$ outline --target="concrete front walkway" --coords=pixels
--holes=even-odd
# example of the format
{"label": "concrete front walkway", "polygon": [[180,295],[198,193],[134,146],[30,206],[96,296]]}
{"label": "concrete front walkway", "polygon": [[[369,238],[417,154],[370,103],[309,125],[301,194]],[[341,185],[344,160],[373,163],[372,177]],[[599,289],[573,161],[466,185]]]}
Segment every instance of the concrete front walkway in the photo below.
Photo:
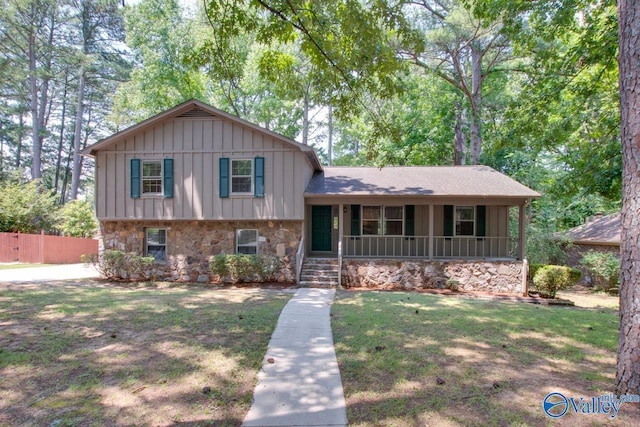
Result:
{"label": "concrete front walkway", "polygon": [[267,426],[347,426],[346,407],[341,378],[336,358],[330,322],[330,309],[335,293],[335,289],[318,289],[300,288],[283,310],[269,344],[262,368],[258,376],[259,381],[254,393],[253,404],[243,423],[244,427]]}

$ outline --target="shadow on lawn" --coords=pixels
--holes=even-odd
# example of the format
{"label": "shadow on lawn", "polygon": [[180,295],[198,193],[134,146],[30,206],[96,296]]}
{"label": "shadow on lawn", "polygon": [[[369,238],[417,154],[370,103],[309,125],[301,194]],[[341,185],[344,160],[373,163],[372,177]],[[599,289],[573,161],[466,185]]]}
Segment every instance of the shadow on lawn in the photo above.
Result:
{"label": "shadow on lawn", "polygon": [[49,425],[57,420],[60,425],[172,425],[178,423],[186,425],[240,425],[249,408],[258,370],[280,312],[289,297],[283,293],[254,290],[222,292],[205,289],[130,289],[105,287],[100,288],[27,290],[0,292],[0,397],[0,424],[14,425],[21,424]]}
{"label": "shadow on lawn", "polygon": [[[599,396],[613,391],[618,320],[612,310],[586,310],[467,300],[409,293],[363,293],[340,293],[333,307],[332,327],[347,400],[349,421],[357,425],[440,425],[543,424],[551,420],[542,412],[541,403],[547,393],[558,391],[577,397]],[[616,418],[616,425],[639,425],[638,409],[628,404]],[[562,420],[575,425],[590,425],[596,421],[606,421],[606,414],[600,420],[590,416],[568,414]]]}

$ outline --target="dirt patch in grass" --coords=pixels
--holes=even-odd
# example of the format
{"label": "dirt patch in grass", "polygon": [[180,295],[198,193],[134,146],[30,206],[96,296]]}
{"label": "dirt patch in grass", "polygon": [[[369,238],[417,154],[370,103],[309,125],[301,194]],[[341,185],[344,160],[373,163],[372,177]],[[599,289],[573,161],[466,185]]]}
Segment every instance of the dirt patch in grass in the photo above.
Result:
{"label": "dirt patch in grass", "polygon": [[240,425],[250,406],[259,368],[280,312],[293,293],[285,289],[235,288],[214,289],[209,286],[162,284],[114,285],[106,282],[69,281],[46,285],[3,285],[0,289],[0,425],[148,425],[159,426],[187,423],[194,425]]}
{"label": "dirt patch in grass", "polygon": [[[611,309],[587,309],[485,301],[411,293],[339,292],[332,310],[332,327],[348,408],[348,417],[352,426],[479,425],[545,425],[553,423],[542,411],[542,401],[547,394],[556,391],[564,393],[567,397],[588,398],[612,393],[614,383],[618,327],[617,313]],[[606,415],[566,414],[558,423],[566,425],[640,425],[639,404],[625,403],[614,421]]]}

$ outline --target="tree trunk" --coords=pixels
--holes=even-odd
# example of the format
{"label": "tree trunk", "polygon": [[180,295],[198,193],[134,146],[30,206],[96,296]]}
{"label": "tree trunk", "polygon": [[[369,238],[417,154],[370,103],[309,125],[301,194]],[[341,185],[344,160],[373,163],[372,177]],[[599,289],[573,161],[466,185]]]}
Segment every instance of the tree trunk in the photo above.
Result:
{"label": "tree trunk", "polygon": [[621,124],[621,134],[623,157],[622,220],[621,249],[620,320],[618,355],[616,378],[616,394],[640,394],[640,219],[637,214],[640,210],[640,142],[640,70],[640,3],[635,0],[619,0],[618,5],[619,27],[619,69]]}
{"label": "tree trunk", "polygon": [[303,112],[302,135],[302,143],[308,146],[309,126],[309,110],[310,106],[309,93],[309,88],[308,85],[304,94],[303,103]]}
{"label": "tree trunk", "polygon": [[18,170],[21,166],[21,160],[22,148],[24,133],[24,115],[21,110],[19,118],[19,125],[16,139],[17,139],[16,157],[15,162],[15,166]]}
{"label": "tree trunk", "polygon": [[470,102],[471,106],[470,123],[470,147],[471,165],[479,165],[482,146],[481,123],[482,119],[481,115],[482,99],[482,53],[477,46],[472,45],[471,49],[472,75],[472,90]]}
{"label": "tree trunk", "polygon": [[77,200],[81,170],[80,149],[83,119],[84,103],[85,67],[81,66],[79,74],[78,93],[78,99],[76,116],[74,134],[73,159],[73,163],[72,182],[70,200]]}
{"label": "tree trunk", "polygon": [[331,105],[329,105],[328,110],[328,165],[332,167],[333,149],[333,109]]}
{"label": "tree trunk", "polygon": [[58,150],[56,162],[55,178],[54,185],[54,190],[56,193],[59,191],[58,186],[59,186],[60,170],[62,159],[63,146],[64,140],[64,136],[66,117],[66,108],[67,104],[66,100],[68,87],[68,74],[65,74],[65,80],[64,89],[62,99],[62,107],[60,125],[60,133],[59,137]]}
{"label": "tree trunk", "polygon": [[465,117],[464,110],[459,102],[456,102],[455,107],[455,118],[456,118],[454,134],[454,165],[465,165],[466,161],[467,147],[465,133],[464,135]]}
{"label": "tree trunk", "polygon": [[37,69],[36,58],[35,33],[35,28],[32,28],[29,37],[29,63],[30,99],[30,107],[32,126],[32,133],[33,155],[31,173],[32,179],[37,179],[41,178],[41,147],[39,134],[40,134],[39,124],[38,103]]}

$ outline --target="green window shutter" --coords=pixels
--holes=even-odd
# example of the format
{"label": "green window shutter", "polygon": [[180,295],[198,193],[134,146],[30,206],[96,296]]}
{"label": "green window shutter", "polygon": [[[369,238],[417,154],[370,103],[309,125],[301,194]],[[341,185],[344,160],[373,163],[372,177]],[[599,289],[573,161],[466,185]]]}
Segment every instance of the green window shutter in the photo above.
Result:
{"label": "green window shutter", "polygon": [[130,160],[131,171],[130,180],[130,197],[135,199],[136,198],[140,198],[141,184],[141,164],[140,159],[134,159],[136,158]]}
{"label": "green window shutter", "polygon": [[454,209],[453,205],[444,205],[444,236],[453,236],[454,224]]}
{"label": "green window shutter", "polygon": [[254,173],[255,177],[254,182],[254,193],[255,197],[262,198],[264,197],[264,157],[255,157],[254,162]]}
{"label": "green window shutter", "polygon": [[415,205],[405,205],[405,236],[415,236]]}
{"label": "green window shutter", "polygon": [[229,177],[230,173],[229,168],[229,158],[220,158],[219,161],[220,170],[219,172],[220,176],[219,186],[220,194],[220,198],[229,198],[229,185],[230,181]]}
{"label": "green window shutter", "polygon": [[163,171],[163,187],[164,195],[163,193],[164,198],[173,198],[174,188],[174,166],[173,159],[169,158],[164,160]]}
{"label": "green window shutter", "polygon": [[476,208],[476,236],[482,237],[486,236],[486,205],[477,205]]}
{"label": "green window shutter", "polygon": [[354,236],[359,236],[360,234],[360,210],[361,206],[359,205],[351,205],[351,235]]}

